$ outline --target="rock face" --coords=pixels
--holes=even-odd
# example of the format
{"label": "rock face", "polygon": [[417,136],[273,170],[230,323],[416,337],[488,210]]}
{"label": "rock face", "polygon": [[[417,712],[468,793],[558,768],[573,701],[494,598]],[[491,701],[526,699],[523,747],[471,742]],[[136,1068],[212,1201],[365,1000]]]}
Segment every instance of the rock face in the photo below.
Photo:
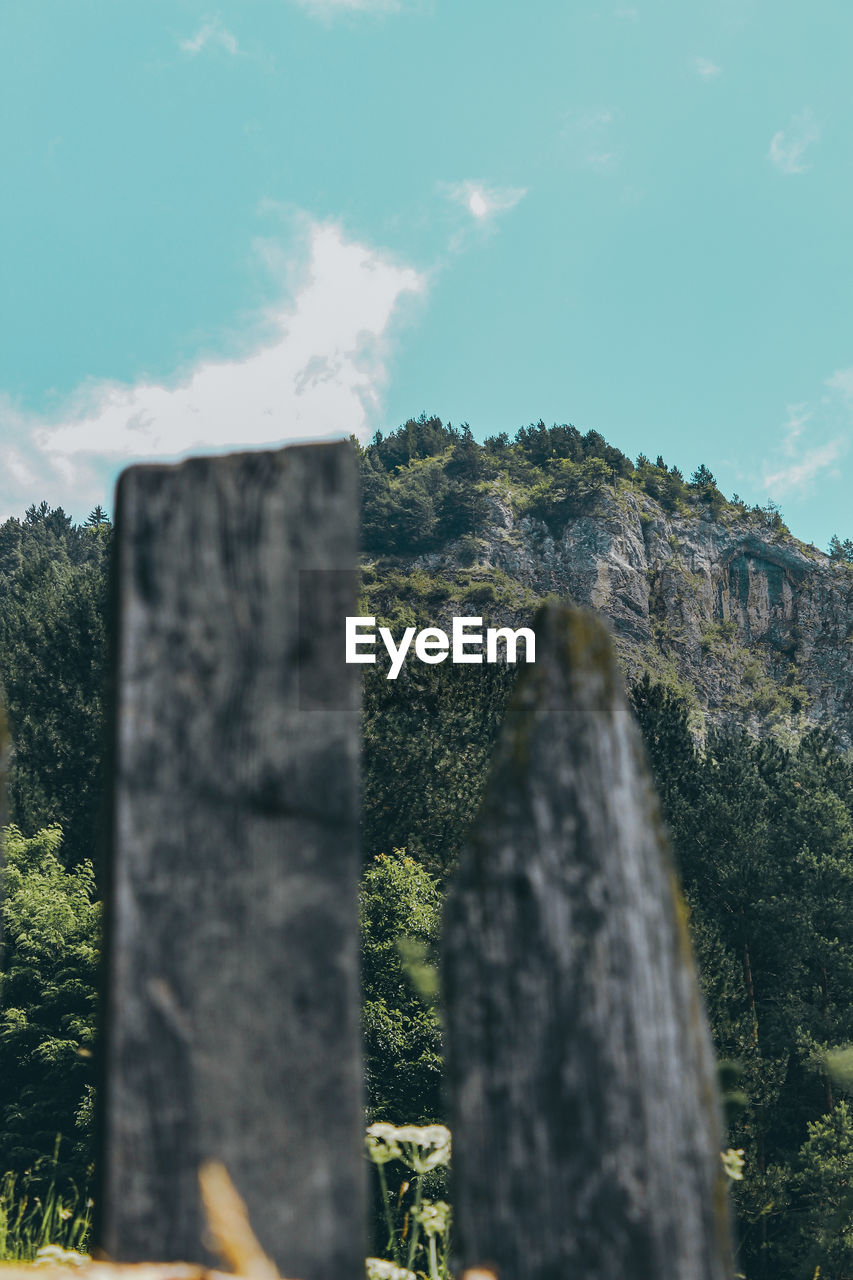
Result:
{"label": "rock face", "polygon": [[[475,606],[472,611],[519,622],[530,615],[530,593],[539,599],[554,596],[593,608],[608,621],[627,675],[633,679],[645,671],[679,688],[692,702],[696,729],[735,718],[757,732],[771,732],[783,739],[818,725],[831,729],[846,748],[853,746],[853,569],[802,543],[761,516],[726,507],[716,516],[709,506],[671,515],[650,497],[627,486],[599,494],[594,508],[571,519],[556,538],[541,521],[514,515],[509,494],[491,496],[489,516],[476,542],[468,538],[463,557],[475,561],[468,580],[499,578],[528,589],[525,606]],[[462,564],[463,548],[458,543],[410,562],[410,568],[452,578]]]}

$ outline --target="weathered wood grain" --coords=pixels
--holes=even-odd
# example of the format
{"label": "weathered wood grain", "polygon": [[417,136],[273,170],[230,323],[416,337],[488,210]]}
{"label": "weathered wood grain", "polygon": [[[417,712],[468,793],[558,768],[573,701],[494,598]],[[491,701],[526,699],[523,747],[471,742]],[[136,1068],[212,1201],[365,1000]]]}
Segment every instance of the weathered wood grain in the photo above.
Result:
{"label": "weathered wood grain", "polygon": [[[223,1161],[244,1199],[259,1240],[282,1274],[306,1280],[347,1280],[363,1273],[362,1127],[357,937],[358,671],[344,662],[342,618],[354,609],[358,507],[356,461],[348,444],[331,444],[195,459],[176,466],[142,466],[124,472],[118,487],[112,846],[108,899],[106,1020],[99,1242],[111,1258],[125,1263],[153,1258],[208,1263],[198,1187],[198,1166],[208,1159]],[[300,596],[310,601],[321,621],[299,616]]]}
{"label": "weathered wood grain", "polygon": [[589,614],[550,607],[537,619],[537,662],[523,674],[500,740],[484,806],[448,897],[444,958],[458,1260],[462,1267],[490,1266],[504,1280],[719,1280],[731,1273],[712,1052],[694,972],[683,912],[638,739],[604,627]]}

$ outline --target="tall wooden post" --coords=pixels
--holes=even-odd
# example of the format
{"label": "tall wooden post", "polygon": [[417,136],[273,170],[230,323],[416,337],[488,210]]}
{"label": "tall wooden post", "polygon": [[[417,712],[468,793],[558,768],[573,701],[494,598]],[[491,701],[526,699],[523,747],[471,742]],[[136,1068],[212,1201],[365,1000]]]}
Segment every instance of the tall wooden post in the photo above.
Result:
{"label": "tall wooden post", "polygon": [[358,509],[356,465],[348,444],[329,444],[130,468],[119,481],[116,523],[117,642],[115,662],[112,847],[108,892],[106,1025],[101,1145],[100,1246],[115,1260],[206,1260],[197,1176],[202,1160],[222,1160],[245,1201],[257,1235],[284,1275],[310,1280],[353,1280],[363,1274],[362,1119],[358,1012],[357,855],[358,669],[345,666],[343,617],[354,612]]}
{"label": "tall wooden post", "polygon": [[523,674],[500,740],[484,806],[448,898],[445,963],[451,1120],[454,1138],[454,1199],[460,1268],[491,1267],[501,1280],[721,1280],[731,1273],[713,1058],[693,967],[683,911],[638,739],[606,632],[590,614],[552,607],[538,618],[536,663]]}

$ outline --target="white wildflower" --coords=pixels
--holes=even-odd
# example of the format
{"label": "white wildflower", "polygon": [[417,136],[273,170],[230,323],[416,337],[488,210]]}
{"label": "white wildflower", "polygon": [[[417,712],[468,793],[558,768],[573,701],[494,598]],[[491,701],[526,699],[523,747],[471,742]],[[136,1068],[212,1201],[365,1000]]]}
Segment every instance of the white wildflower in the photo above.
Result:
{"label": "white wildflower", "polygon": [[366,1260],[366,1270],[367,1280],[416,1280],[415,1273],[397,1265],[391,1261],[384,1259],[369,1257]]}
{"label": "white wildflower", "polygon": [[420,1206],[412,1209],[412,1216],[420,1225],[428,1237],[436,1235],[444,1236],[450,1225],[451,1210],[450,1205],[443,1201],[434,1201],[424,1200]]}
{"label": "white wildflower", "polygon": [[37,1266],[73,1266],[77,1267],[86,1265],[92,1261],[90,1257],[77,1251],[65,1249],[57,1245],[45,1245],[38,1250],[32,1265]]}
{"label": "white wildflower", "polygon": [[395,1159],[402,1159],[402,1153],[396,1139],[397,1130],[392,1125],[384,1123],[375,1123],[368,1128],[366,1134],[366,1143],[368,1156],[372,1162],[378,1165],[387,1163]]}

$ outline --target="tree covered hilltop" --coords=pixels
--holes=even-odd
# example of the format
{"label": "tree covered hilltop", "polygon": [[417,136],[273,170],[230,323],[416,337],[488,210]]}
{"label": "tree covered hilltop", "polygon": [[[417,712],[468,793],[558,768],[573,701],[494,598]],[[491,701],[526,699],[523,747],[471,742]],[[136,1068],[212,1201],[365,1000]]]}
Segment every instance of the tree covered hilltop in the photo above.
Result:
{"label": "tree covered hilltop", "polygon": [[846,746],[853,746],[853,664],[849,640],[853,632],[853,542],[834,537],[827,554],[793,537],[774,502],[753,506],[722,494],[709,467],[700,462],[689,479],[659,456],[654,463],[642,454],[635,463],[593,431],[583,434],[572,426],[537,424],[476,444],[467,426],[457,429],[423,415],[359,450],[364,500],[365,597],[371,611],[422,625],[466,611],[522,626],[542,600],[554,596],[591,607],[607,618],[629,681],[647,672],[689,701],[694,732],[731,722],[791,742],[812,727],[829,729]]}
{"label": "tree covered hilltop", "polygon": [[[836,538],[827,555],[793,538],[773,504],[756,509],[722,495],[704,464],[688,479],[661,459],[631,461],[596,433],[540,423],[477,445],[470,432],[424,416],[358,450],[363,479],[363,611],[412,626],[467,613],[521,626],[548,595],[596,607],[610,622],[644,737],[684,886],[694,946],[725,1084],[731,1148],[743,1151],[743,1177],[735,1181],[740,1271],[751,1280],[853,1275],[853,1212],[848,1189],[853,1159],[853,1078],[844,1049],[853,1043],[853,763],[851,759],[851,545]],[[12,740],[2,915],[7,944],[0,983],[0,1164],[35,1192],[52,1178],[56,1135],[62,1134],[57,1177],[84,1190],[91,1166],[92,1066],[99,920],[99,829],[103,782],[103,714],[111,524],[98,508],[82,526],[43,503],[0,525],[0,663]],[[443,1121],[440,1019],[423,992],[438,950],[443,894],[477,807],[515,674],[512,667],[407,664],[391,683],[379,667],[364,670],[361,922],[366,1080],[370,1119],[412,1124]]]}

